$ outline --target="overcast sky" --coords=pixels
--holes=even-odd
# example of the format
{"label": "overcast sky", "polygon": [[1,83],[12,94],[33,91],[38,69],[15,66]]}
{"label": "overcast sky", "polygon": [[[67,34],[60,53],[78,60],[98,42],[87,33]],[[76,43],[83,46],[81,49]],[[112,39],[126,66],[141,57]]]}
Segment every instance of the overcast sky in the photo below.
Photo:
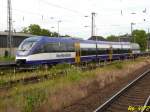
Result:
{"label": "overcast sky", "polygon": [[[57,21],[59,20],[63,21],[60,24],[60,32],[61,34],[65,34],[86,39],[91,36],[91,12],[95,12],[96,14],[95,20],[96,22],[96,35],[100,35],[105,36],[113,34],[116,35],[121,35],[126,33],[130,33],[130,26],[131,22],[135,22],[137,24],[132,27],[135,29],[143,29],[147,31],[150,26],[150,0],[12,0],[13,26],[17,31],[21,30],[23,27],[28,26],[31,24],[38,24],[43,28],[49,29],[49,30],[53,31],[57,31]],[[0,30],[5,30],[7,27],[7,0],[0,0]],[[132,13],[137,13],[135,14],[130,14]],[[84,17],[84,16],[88,16],[89,17]],[[84,27],[84,26],[88,26],[89,27]],[[146,21],[143,20],[145,19]]]}

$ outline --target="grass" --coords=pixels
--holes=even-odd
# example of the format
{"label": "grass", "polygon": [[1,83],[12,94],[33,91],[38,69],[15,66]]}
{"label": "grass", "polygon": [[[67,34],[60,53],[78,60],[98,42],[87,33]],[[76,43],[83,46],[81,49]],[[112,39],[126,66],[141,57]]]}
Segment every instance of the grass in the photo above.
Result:
{"label": "grass", "polygon": [[[133,64],[139,62],[143,60],[144,59],[138,59],[134,61],[132,61],[118,62],[118,61],[110,65],[106,66],[102,68],[99,68],[95,70],[89,71],[84,72],[77,68],[73,66],[71,66],[67,64],[63,64],[55,66],[50,69],[49,69],[46,71],[42,70],[38,70],[33,72],[20,73],[14,74],[1,75],[0,78],[0,85],[2,85],[7,82],[10,81],[22,79],[31,77],[36,76],[41,76],[46,74],[50,76],[51,74],[56,75],[56,73],[58,73],[63,70],[64,71],[66,72],[66,76],[64,76],[60,78],[52,79],[44,81],[43,81],[40,83],[34,85],[32,83],[30,88],[30,83],[29,86],[20,85],[22,84],[20,82],[19,87],[22,93],[22,89],[21,88],[26,91],[26,87],[30,89],[31,88],[35,87],[36,88],[42,87],[48,85],[52,85],[55,89],[55,87],[53,83],[57,83],[55,85],[61,84],[64,83],[64,84],[68,82],[73,82],[80,81],[82,79],[86,78],[90,78],[94,77],[96,73],[94,72],[109,71],[120,70],[124,68],[127,65]],[[50,88],[52,88],[51,86]],[[61,82],[63,83],[60,83]],[[18,93],[18,90],[17,91]]]}
{"label": "grass", "polygon": [[36,71],[30,72],[17,73],[13,73],[1,72],[0,75],[0,85],[2,81],[3,82],[6,82],[13,81],[17,80],[22,79],[33,77],[35,77],[47,75],[51,77],[56,75],[58,73],[63,72],[61,71],[65,72],[69,72],[71,66],[67,64],[63,64],[61,65],[62,64],[58,65],[46,70],[47,69],[34,70]]}
{"label": "grass", "polygon": [[[45,70],[47,69],[42,69],[31,72],[15,73],[10,73],[6,71],[7,72],[0,72],[0,85],[2,81],[4,84],[4,82],[13,81],[17,80],[22,79],[33,77],[35,77],[47,75],[51,76],[55,75],[60,72],[64,71],[65,72],[70,72],[70,70],[74,67],[68,64],[58,64],[57,66],[53,66],[52,68]],[[113,67],[112,69],[118,68],[116,69],[121,69],[123,68],[123,64],[130,63],[130,61],[120,62],[117,61],[110,65],[107,65],[107,69],[111,69],[109,68]],[[131,62],[134,63],[139,62],[145,58],[139,58],[137,59]],[[71,78],[76,77],[78,76],[74,75],[72,75],[74,76]],[[74,74],[75,74],[76,73],[71,73]]]}
{"label": "grass", "polygon": [[[10,109],[15,112],[21,112],[19,111],[26,112],[32,112],[37,111],[35,112],[46,110],[56,110],[70,104],[70,103],[75,101],[88,95],[89,93],[88,89],[91,84],[97,82],[98,86],[99,87],[103,87],[107,84],[111,83],[117,80],[117,78],[123,77],[127,75],[125,73],[133,71],[137,67],[148,61],[148,60],[144,58],[140,58],[133,61],[115,62],[113,64],[106,66],[102,68],[98,68],[94,70],[82,72],[79,68],[66,64],[62,65],[58,65],[49,69],[46,71],[39,71],[41,70],[31,73],[26,73],[17,74],[17,78],[20,77],[27,75],[31,77],[34,73],[39,74],[43,74],[47,73],[48,74],[58,72],[62,70],[66,70],[66,75],[62,77],[56,78],[50,80],[46,80],[38,83],[25,85],[19,84],[6,92],[4,90],[4,94],[0,92],[0,111],[5,111]],[[8,79],[10,79],[6,77],[1,80],[0,79],[0,83],[4,83],[4,80]],[[9,98],[5,97],[9,95]],[[97,85],[92,86],[94,87],[97,86]],[[16,75],[11,74],[13,75],[12,77]]]}
{"label": "grass", "polygon": [[9,57],[3,57],[5,56],[1,57],[3,56],[0,57],[0,62],[4,62],[11,61],[15,61],[15,57],[11,57],[7,56]]}

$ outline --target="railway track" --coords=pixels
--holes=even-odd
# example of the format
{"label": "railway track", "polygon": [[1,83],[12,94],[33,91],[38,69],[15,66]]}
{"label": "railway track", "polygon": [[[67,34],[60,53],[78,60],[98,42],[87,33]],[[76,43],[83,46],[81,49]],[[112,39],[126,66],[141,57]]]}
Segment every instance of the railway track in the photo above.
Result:
{"label": "railway track", "polygon": [[47,74],[41,75],[43,74],[40,75],[28,77],[14,80],[12,80],[2,83],[0,83],[0,90],[10,89],[11,88],[17,85],[17,84],[28,85],[26,84],[36,83],[51,79],[62,77],[65,75],[67,75],[67,71],[62,71],[60,72],[51,74]]}
{"label": "railway track", "polygon": [[[56,78],[61,77],[67,75],[67,71],[63,70],[59,72],[58,73],[41,75],[33,76],[24,78],[23,76],[23,78],[14,80],[10,80],[6,82],[0,83],[0,90],[4,89],[8,89],[13,87],[20,83],[24,85],[26,85],[32,83],[37,83],[42,81]],[[30,72],[28,71],[35,72],[33,71],[38,69],[39,68],[29,67],[25,68],[27,67],[16,66],[16,64],[12,63],[14,64],[5,64],[0,66],[0,70],[5,70],[2,73],[5,72],[14,73],[12,74],[19,72],[24,72],[26,71]],[[92,70],[98,68],[96,67],[101,67],[115,63],[117,62],[115,61],[111,61],[113,62],[104,62],[100,64],[96,63],[92,64],[93,63],[86,64],[88,65],[76,66],[79,68],[83,71]],[[48,68],[43,68],[47,71],[46,69]],[[3,75],[4,75],[6,74],[2,74]],[[0,72],[0,76],[1,74]],[[5,71],[6,70],[8,71]]]}
{"label": "railway track", "polygon": [[[62,77],[68,74],[69,71],[67,70],[61,70],[61,71],[54,73],[48,74],[50,73],[46,74],[42,75],[42,74],[40,75],[27,77],[23,77],[19,79],[6,81],[1,83],[0,81],[0,90],[7,90],[11,88],[17,86],[15,85],[20,84],[24,85],[36,83],[51,79]],[[99,67],[104,67],[102,66],[110,65],[117,62],[114,61],[113,62],[109,63],[111,62],[104,63],[106,62],[99,64],[95,63],[95,64],[90,63],[86,65],[78,66],[76,66],[76,68],[81,70],[84,71],[90,70],[88,71],[95,69]],[[19,72],[25,72],[23,71],[31,72],[31,73],[37,70],[37,68],[33,68],[27,67],[29,68],[23,67],[18,67],[14,66],[10,68],[7,66],[3,66],[6,67],[4,70],[11,69],[6,72],[8,72],[13,74]],[[47,68],[44,68],[46,72],[47,70]],[[5,75],[3,74],[1,74],[0,72],[1,75]]]}
{"label": "railway track", "polygon": [[[23,77],[19,79],[6,81],[7,82],[3,82],[1,83],[0,81],[0,90],[12,88],[13,87],[20,83],[24,85],[26,85],[32,83],[36,83],[46,80],[57,78],[62,77],[68,74],[68,70],[61,70],[61,71],[54,73],[50,73],[33,76],[27,77]],[[2,73],[4,72],[8,72],[14,74],[14,73],[28,71],[28,72],[30,71],[31,73],[35,71],[36,69],[37,71],[37,68],[33,68],[27,67],[29,68],[23,67],[16,67],[16,66],[9,68],[10,66],[8,68],[8,64],[7,66],[4,66],[4,68],[0,69]],[[82,69],[82,67],[76,67],[84,71],[89,70],[95,69],[96,67],[101,66],[105,66],[103,65],[94,65],[94,66],[90,64],[90,65],[85,67],[85,65]],[[48,68],[44,68],[44,69],[46,72]],[[1,74],[0,72],[0,75],[4,75],[6,74]],[[41,71],[43,69],[42,67]],[[6,70],[8,71],[5,71]]]}
{"label": "railway track", "polygon": [[113,96],[107,101],[95,110],[93,111],[96,112],[150,112],[150,69],[149,69],[141,75],[126,86],[122,89],[116,94]]}
{"label": "railway track", "polygon": [[1,62],[0,65],[0,69],[6,69],[11,68],[16,66],[16,63],[14,62]]}
{"label": "railway track", "polygon": [[[31,65],[31,67],[25,66],[19,66],[15,63],[17,62],[0,62],[0,70],[13,70],[14,71],[15,69],[15,72],[20,71],[18,72],[23,71],[30,70],[28,71],[33,70],[39,67],[34,67],[34,69]],[[119,60],[120,59],[115,59],[111,61],[113,62],[110,63],[109,61],[111,60],[106,60],[104,61],[103,59],[103,62],[107,62],[100,65],[98,64],[97,63],[94,67],[92,64],[92,67],[89,67],[92,68],[93,67],[94,68],[96,68],[98,65],[98,67],[110,64],[114,62],[113,61],[115,60]],[[143,57],[150,56],[150,53],[144,52],[146,53],[142,53],[141,52],[140,57]],[[125,58],[128,59],[134,59],[137,57],[132,57],[130,58]],[[85,71],[87,67],[83,66],[82,65],[83,71],[85,67]]]}
{"label": "railway track", "polygon": [[[146,101],[144,105],[144,109],[141,110],[141,112],[145,112],[148,111],[148,109],[146,109],[147,107],[145,106],[150,106],[150,96],[149,96]],[[150,107],[148,108],[150,109]],[[149,111],[150,111],[150,110],[149,110]]]}
{"label": "railway track", "polygon": [[[20,72],[31,71],[36,70],[40,68],[44,68],[45,70],[45,66],[44,65],[42,66],[20,66],[22,65],[18,66],[15,62],[11,63],[7,62],[9,63],[0,63],[0,71],[3,72],[15,73]],[[108,65],[112,65],[110,64],[116,63],[116,61],[120,62],[122,60],[111,60],[113,61],[106,60],[108,61],[103,61],[99,63],[96,62],[96,63],[89,62],[87,63],[76,65],[74,66],[78,67],[84,71],[90,70],[94,69],[98,67],[102,67]],[[123,59],[122,61],[124,61]],[[1,72],[0,74],[1,76]],[[48,66],[47,67],[48,69]]]}

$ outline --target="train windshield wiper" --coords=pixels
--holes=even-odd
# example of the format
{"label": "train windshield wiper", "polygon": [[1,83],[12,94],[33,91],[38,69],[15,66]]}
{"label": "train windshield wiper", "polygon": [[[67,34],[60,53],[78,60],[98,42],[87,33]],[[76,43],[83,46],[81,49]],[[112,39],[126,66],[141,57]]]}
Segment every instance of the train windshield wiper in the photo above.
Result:
{"label": "train windshield wiper", "polygon": [[19,51],[26,51],[28,50],[23,49],[19,49]]}

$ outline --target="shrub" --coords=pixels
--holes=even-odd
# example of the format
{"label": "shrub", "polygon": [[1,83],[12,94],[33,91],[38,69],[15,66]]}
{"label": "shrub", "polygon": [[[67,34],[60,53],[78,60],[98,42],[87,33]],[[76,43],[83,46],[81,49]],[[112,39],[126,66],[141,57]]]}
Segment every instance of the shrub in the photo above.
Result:
{"label": "shrub", "polygon": [[59,64],[53,67],[56,69],[60,69],[61,70],[65,69],[70,68],[70,64],[64,63],[63,64]]}
{"label": "shrub", "polygon": [[32,112],[36,111],[36,110],[41,104],[45,99],[45,95],[46,96],[44,91],[38,91],[40,90],[36,91],[32,92],[34,93],[29,93],[29,94],[25,96],[25,102],[23,110],[23,112]]}
{"label": "shrub", "polygon": [[118,62],[115,64],[115,67],[118,69],[122,69],[123,67],[122,63]]}
{"label": "shrub", "polygon": [[0,87],[4,85],[6,82],[4,80],[0,79]]}

